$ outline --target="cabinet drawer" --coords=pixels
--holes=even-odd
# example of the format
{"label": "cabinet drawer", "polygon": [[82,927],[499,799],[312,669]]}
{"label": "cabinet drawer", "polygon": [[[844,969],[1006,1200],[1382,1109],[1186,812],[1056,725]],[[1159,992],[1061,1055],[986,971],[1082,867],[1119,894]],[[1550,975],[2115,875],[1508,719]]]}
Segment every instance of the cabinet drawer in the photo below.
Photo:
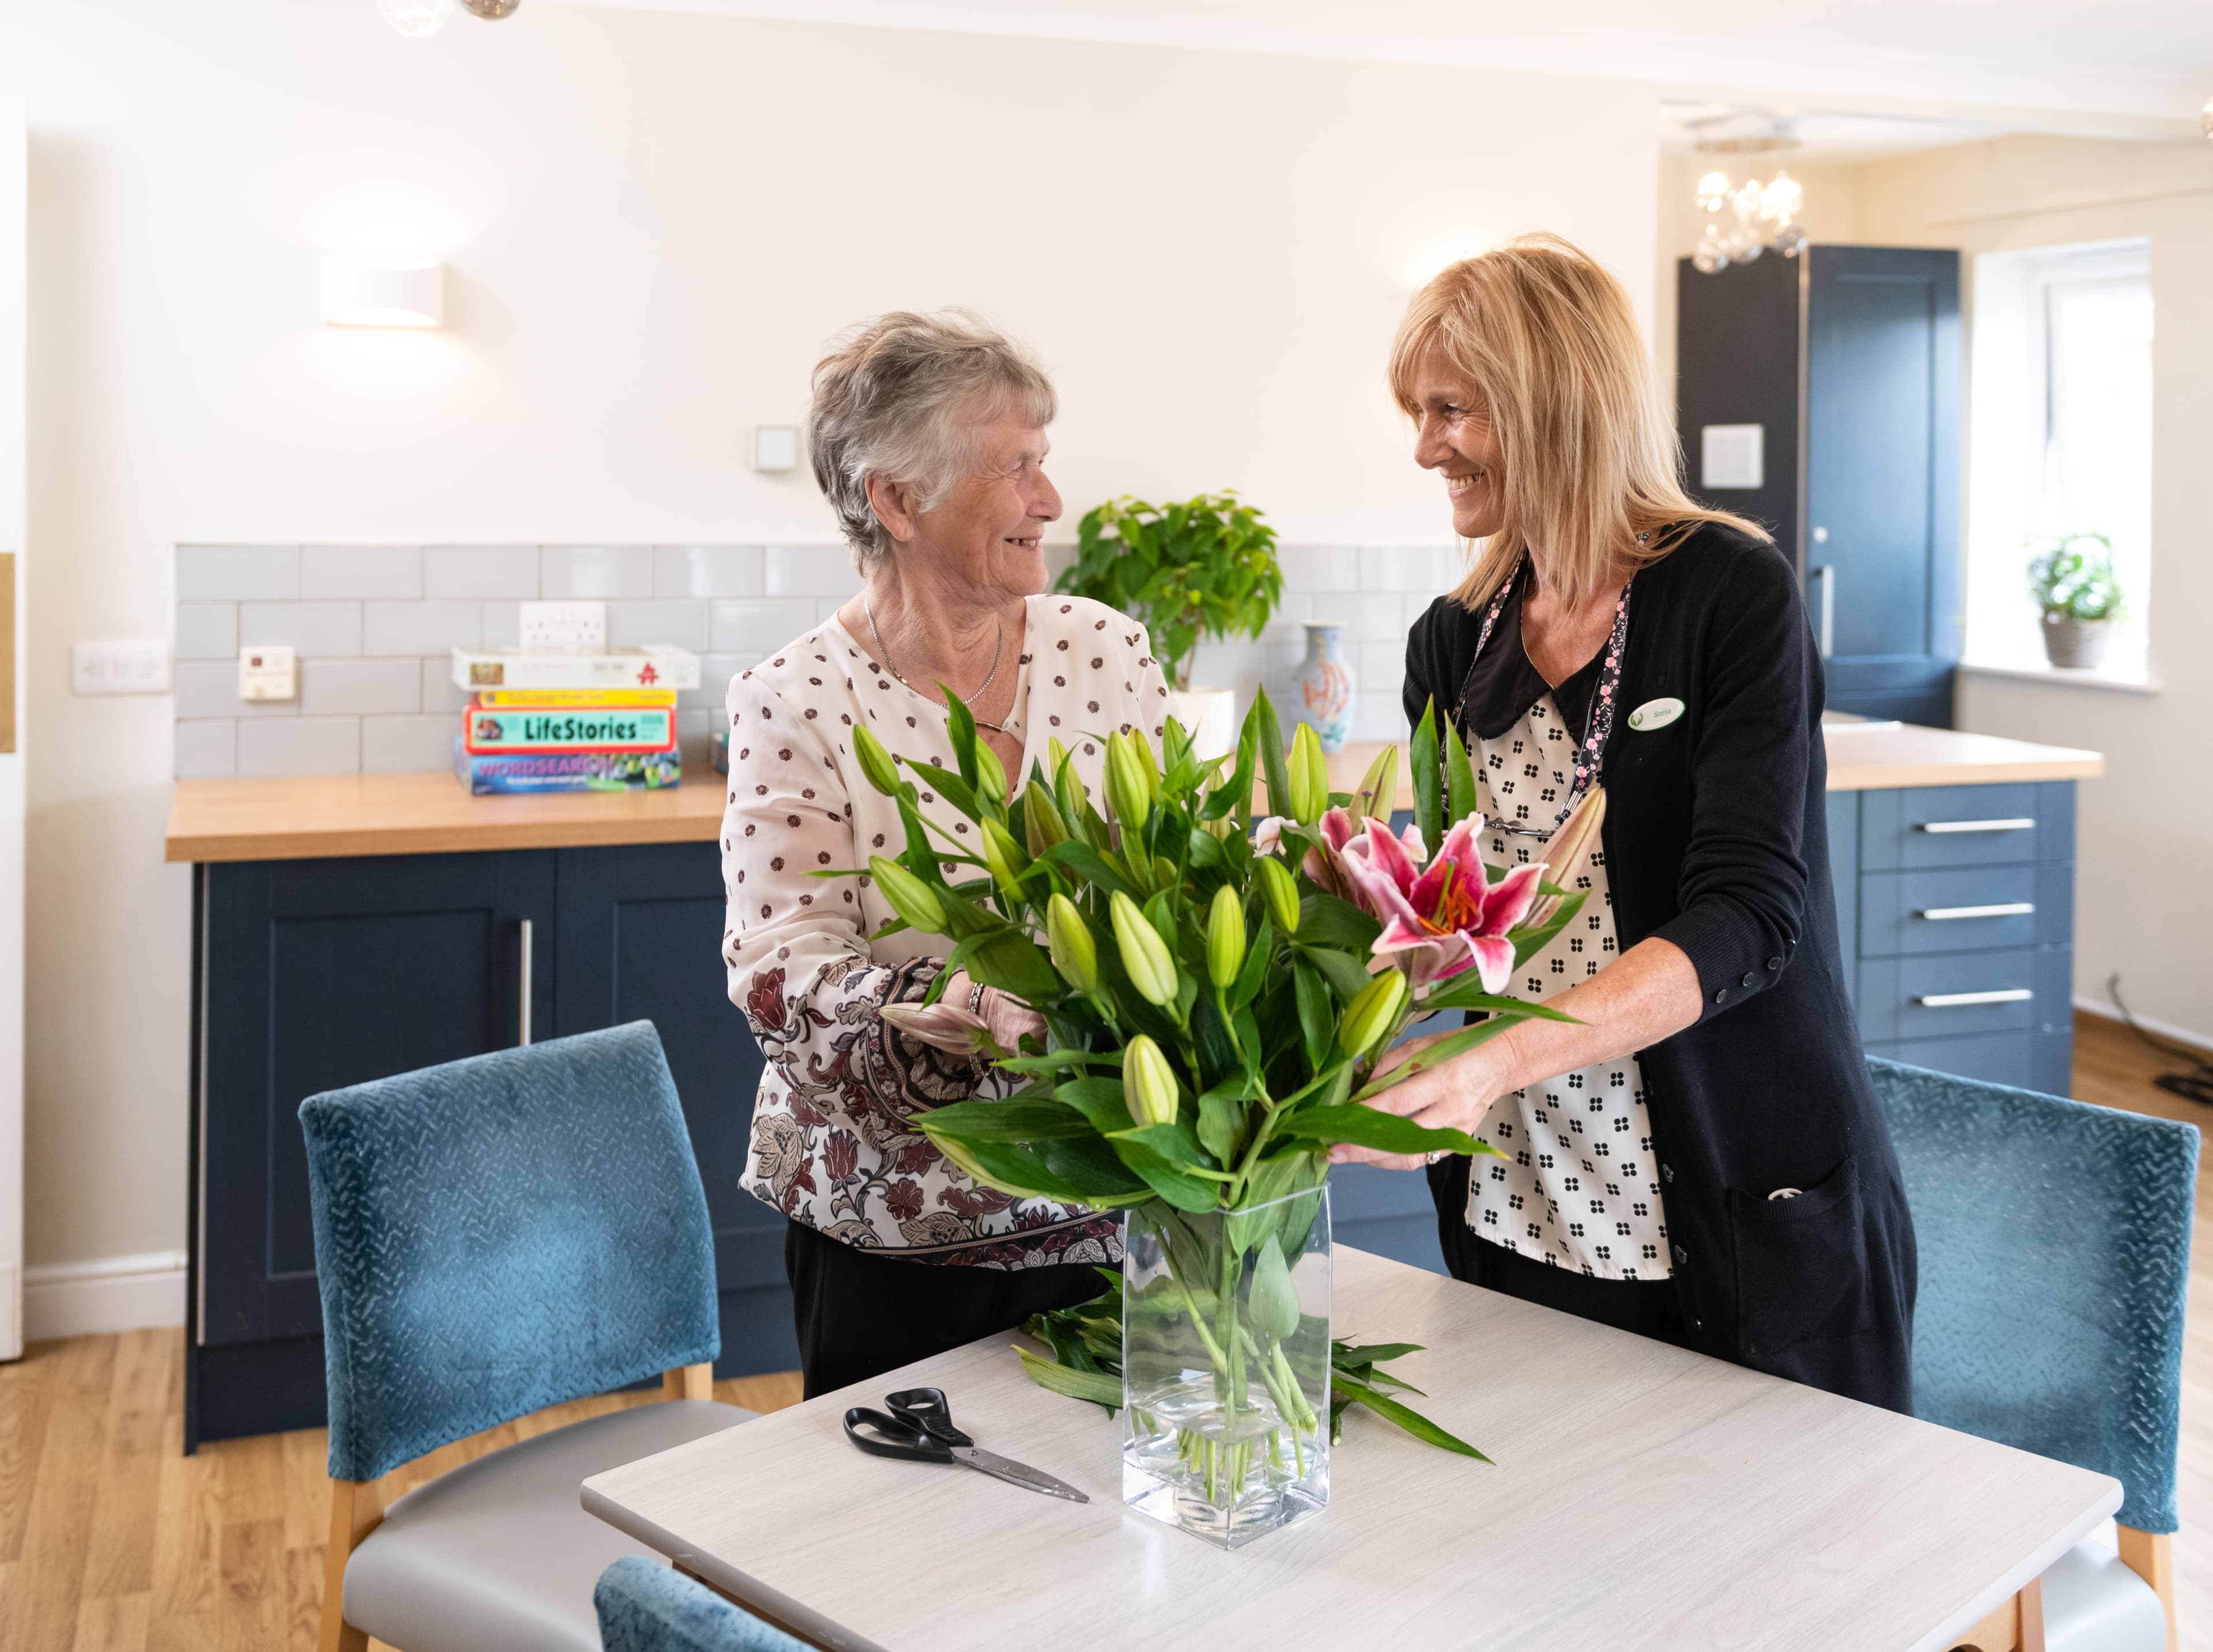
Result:
{"label": "cabinet drawer", "polygon": [[2029,1031],[1869,1043],[1865,1046],[1868,1053],[1966,1078],[2065,1096],[2071,1094],[2071,1028],[2042,1027]]}
{"label": "cabinet drawer", "polygon": [[1870,1044],[1891,1040],[2027,1030],[2064,1021],[2069,1007],[2072,948],[2054,947],[2003,952],[1954,954],[1862,960],[1859,965],[1858,1014],[1862,1039]]}
{"label": "cabinet drawer", "polygon": [[2072,858],[2073,830],[2070,783],[2023,783],[1873,791],[1862,794],[1861,865],[1862,870],[1909,870],[1926,868],[1975,866]]}
{"label": "cabinet drawer", "polygon": [[1858,953],[1864,957],[1989,949],[2017,949],[2043,944],[2067,944],[2071,939],[2073,863],[2064,862],[2041,865],[1951,868],[1910,872],[1863,873],[1860,881]]}

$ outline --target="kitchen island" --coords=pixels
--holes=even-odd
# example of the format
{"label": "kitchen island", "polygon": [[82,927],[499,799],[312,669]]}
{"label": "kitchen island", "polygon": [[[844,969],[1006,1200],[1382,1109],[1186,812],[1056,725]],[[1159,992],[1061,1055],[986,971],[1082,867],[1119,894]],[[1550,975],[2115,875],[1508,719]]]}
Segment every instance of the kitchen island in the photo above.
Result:
{"label": "kitchen island", "polygon": [[[322,1338],[299,1103],[311,1094],[532,1040],[650,1018],[658,1028],[689,1125],[715,1230],[725,1376],[797,1365],[782,1256],[783,1217],[739,1189],[761,1058],[718,965],[724,914],[717,843],[726,785],[709,769],[668,791],[472,797],[449,772],[180,782],[166,839],[166,858],[193,865],[190,1228],[186,1443],[323,1423]],[[2074,784],[2101,771],[2098,754],[1941,730],[1869,724],[1829,730],[1830,832],[1842,946],[1868,1047],[1911,1062],[2065,1093],[2070,1052]],[[1340,1237],[1369,1250],[1436,1267],[1434,1217],[1420,1179],[1379,1172],[1338,1177],[1334,1204]],[[1350,790],[1380,747],[1355,744],[1330,760],[1332,789]],[[1403,762],[1399,807],[1411,803]]]}

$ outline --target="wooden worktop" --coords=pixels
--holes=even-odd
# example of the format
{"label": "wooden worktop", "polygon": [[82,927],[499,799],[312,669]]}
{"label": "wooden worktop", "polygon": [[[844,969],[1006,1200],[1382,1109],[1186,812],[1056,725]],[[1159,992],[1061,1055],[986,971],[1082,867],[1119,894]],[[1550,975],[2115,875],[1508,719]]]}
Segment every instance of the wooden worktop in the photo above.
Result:
{"label": "wooden worktop", "polygon": [[[475,796],[450,771],[178,782],[165,843],[165,858],[173,862],[227,862],[714,840],[726,796],[721,777],[702,765],[678,788],[660,791]],[[1844,725],[1828,729],[1829,789],[1846,790],[2092,777],[2102,772],[2103,759],[2096,753],[1905,725]],[[1332,789],[1351,790],[1381,747],[1381,742],[1353,742],[1330,759]],[[1412,807],[1406,766],[1400,762],[1399,808]]]}

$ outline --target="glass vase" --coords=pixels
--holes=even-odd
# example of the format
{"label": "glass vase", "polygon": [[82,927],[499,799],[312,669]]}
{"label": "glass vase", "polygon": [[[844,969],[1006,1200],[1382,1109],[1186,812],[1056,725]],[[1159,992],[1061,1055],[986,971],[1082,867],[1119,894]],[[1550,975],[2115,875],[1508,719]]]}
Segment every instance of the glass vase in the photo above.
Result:
{"label": "glass vase", "polygon": [[1328,1499],[1331,1238],[1326,1186],[1234,1212],[1186,1213],[1156,1201],[1130,1212],[1125,1229],[1123,1346],[1124,1502],[1134,1509],[1230,1550],[1322,1509]]}

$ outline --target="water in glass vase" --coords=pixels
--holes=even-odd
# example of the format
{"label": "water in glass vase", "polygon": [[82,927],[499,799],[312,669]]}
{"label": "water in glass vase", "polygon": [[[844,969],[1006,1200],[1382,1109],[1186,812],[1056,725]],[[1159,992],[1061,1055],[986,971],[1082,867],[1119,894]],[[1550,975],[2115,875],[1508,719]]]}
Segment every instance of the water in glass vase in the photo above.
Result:
{"label": "water in glass vase", "polygon": [[1157,1201],[1131,1212],[1125,1228],[1124,1309],[1124,1501],[1129,1507],[1226,1548],[1235,1548],[1323,1509],[1328,1498],[1331,1257],[1328,1192],[1324,1186],[1238,1211],[1181,1212]]}

